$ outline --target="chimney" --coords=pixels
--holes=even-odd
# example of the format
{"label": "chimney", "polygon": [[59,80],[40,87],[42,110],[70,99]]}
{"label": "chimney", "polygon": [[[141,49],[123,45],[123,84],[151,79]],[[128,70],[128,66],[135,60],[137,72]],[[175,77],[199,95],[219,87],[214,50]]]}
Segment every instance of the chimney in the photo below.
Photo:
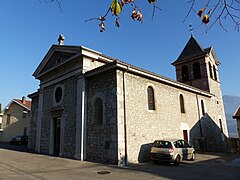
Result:
{"label": "chimney", "polygon": [[22,103],[25,104],[26,102],[26,97],[24,95],[22,98]]}
{"label": "chimney", "polygon": [[58,40],[58,45],[64,45],[64,43],[65,37],[61,34],[60,33]]}

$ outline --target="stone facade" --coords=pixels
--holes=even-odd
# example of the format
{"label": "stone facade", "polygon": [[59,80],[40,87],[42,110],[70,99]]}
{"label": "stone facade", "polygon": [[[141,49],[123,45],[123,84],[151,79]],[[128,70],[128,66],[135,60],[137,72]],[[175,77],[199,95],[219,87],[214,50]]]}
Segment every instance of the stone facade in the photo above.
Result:
{"label": "stone facade", "polygon": [[237,122],[237,127],[239,138],[240,141],[240,105],[236,110],[236,111],[233,116],[234,120],[235,118]]}
{"label": "stone facade", "polygon": [[32,100],[31,116],[31,120],[29,124],[29,135],[28,133],[29,139],[28,148],[32,150],[35,150],[36,144],[37,125],[38,106],[38,102],[39,98],[38,93],[34,93],[30,95],[29,95]]}
{"label": "stone facade", "polygon": [[[190,63],[199,62],[202,76],[193,82],[181,82],[181,68],[179,62],[175,63],[178,82],[147,71],[112,58],[105,56],[100,53],[84,47],[53,45],[33,75],[41,81],[39,91],[29,96],[33,99],[32,115],[31,120],[30,147],[41,153],[52,154],[59,156],[92,161],[123,165],[129,162],[143,162],[149,159],[149,150],[153,141],[157,139],[174,138],[186,138],[197,150],[208,151],[225,151],[225,140],[228,135],[225,116],[222,101],[219,78],[216,80],[209,78],[208,62],[215,63],[215,55],[212,50],[202,51],[201,58],[195,58]],[[154,109],[149,110],[149,86],[153,91]],[[64,55],[61,62],[58,58]],[[187,63],[181,60],[180,64]],[[182,53],[183,58],[186,53]]]}
{"label": "stone facade", "polygon": [[[221,135],[219,122],[215,118],[217,115],[216,110],[217,103],[215,99],[205,95],[166,85],[160,81],[153,80],[130,73],[125,73],[126,97],[126,113],[127,125],[128,160],[132,162],[142,162],[146,160],[152,142],[157,139],[179,138],[183,138],[183,130],[188,131],[189,142],[197,147],[198,139],[205,138],[205,150],[214,151],[223,151],[225,146]],[[153,87],[155,95],[155,102],[156,110],[148,110],[147,87],[149,86]],[[185,105],[185,113],[181,113],[180,108],[179,95],[183,94]],[[200,101],[203,100],[205,104],[206,112],[207,112],[204,116],[200,114],[201,108]],[[226,123],[222,126],[224,127],[223,131],[227,134]],[[201,123],[202,129],[202,136],[201,136],[199,124]],[[118,76],[122,77],[123,72],[119,72]],[[223,120],[226,116],[221,116]]]}
{"label": "stone facade", "polygon": [[[87,85],[86,89],[87,95],[87,110],[88,108],[87,114],[88,118],[87,123],[87,160],[103,162],[107,163],[116,164],[117,162],[117,151],[118,147],[117,136],[117,107],[116,84],[116,71],[112,70],[104,73],[93,76],[87,78]],[[93,103],[95,98],[99,97],[103,99],[104,105],[104,114],[103,121],[104,121],[103,125],[97,125],[93,123],[93,113],[94,107]]]}

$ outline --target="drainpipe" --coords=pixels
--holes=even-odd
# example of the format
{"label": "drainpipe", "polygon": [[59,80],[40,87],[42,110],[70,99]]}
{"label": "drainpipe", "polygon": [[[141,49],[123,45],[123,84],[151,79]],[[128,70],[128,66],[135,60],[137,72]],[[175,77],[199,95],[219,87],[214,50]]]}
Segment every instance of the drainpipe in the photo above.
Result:
{"label": "drainpipe", "polygon": [[124,72],[123,70],[123,100],[124,116],[124,131],[125,147],[125,165],[128,165],[128,155],[127,140],[127,131],[126,116],[126,85],[125,74],[128,70],[128,66],[127,68]]}
{"label": "drainpipe", "polygon": [[201,139],[203,136],[202,132],[201,119],[200,112],[199,108],[198,97],[196,93],[197,106],[198,110],[199,123],[200,133]]}

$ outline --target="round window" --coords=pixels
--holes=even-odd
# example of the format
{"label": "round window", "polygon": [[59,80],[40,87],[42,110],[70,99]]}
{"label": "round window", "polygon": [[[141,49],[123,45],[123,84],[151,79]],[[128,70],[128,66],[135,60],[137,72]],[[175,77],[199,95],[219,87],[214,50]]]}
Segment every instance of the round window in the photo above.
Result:
{"label": "round window", "polygon": [[56,91],[55,92],[55,99],[56,103],[59,103],[62,99],[62,93],[63,95],[62,90],[62,88],[61,87],[57,87]]}

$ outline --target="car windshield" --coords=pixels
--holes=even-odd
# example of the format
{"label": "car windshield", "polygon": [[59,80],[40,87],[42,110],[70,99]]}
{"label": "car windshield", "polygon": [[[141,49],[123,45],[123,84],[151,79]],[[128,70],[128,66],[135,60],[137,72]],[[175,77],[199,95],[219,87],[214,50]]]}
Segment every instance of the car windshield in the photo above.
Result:
{"label": "car windshield", "polygon": [[154,141],[153,146],[153,147],[164,148],[171,148],[172,146],[171,142],[167,141],[162,141],[158,140],[160,141]]}

